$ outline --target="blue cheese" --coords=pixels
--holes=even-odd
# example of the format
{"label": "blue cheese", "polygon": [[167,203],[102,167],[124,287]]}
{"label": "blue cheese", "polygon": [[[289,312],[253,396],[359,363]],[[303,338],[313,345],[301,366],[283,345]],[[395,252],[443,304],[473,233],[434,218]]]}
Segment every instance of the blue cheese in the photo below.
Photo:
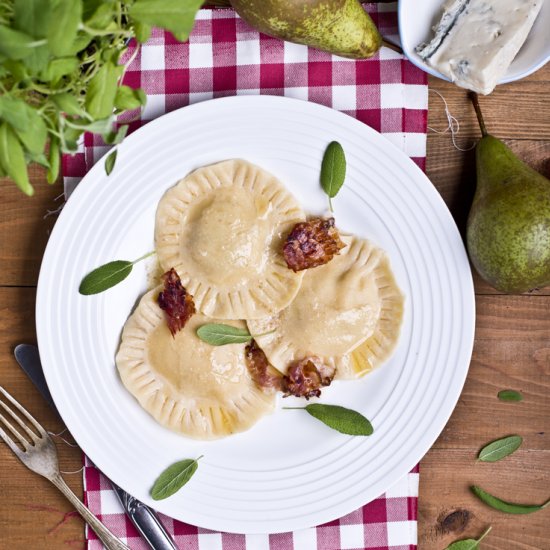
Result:
{"label": "blue cheese", "polygon": [[544,0],[449,0],[443,6],[444,12],[439,24],[434,27],[435,36],[430,43],[419,45],[416,50],[419,55],[429,65],[458,85],[483,94],[491,93],[499,80],[503,77],[511,63],[523,44],[542,6]]}

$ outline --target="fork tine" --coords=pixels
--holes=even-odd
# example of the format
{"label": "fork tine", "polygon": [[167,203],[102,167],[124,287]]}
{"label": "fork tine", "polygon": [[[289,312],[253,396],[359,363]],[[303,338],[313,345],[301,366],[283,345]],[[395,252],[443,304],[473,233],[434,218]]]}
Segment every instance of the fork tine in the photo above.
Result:
{"label": "fork tine", "polygon": [[20,427],[24,429],[33,442],[36,443],[40,439],[35,432],[32,431],[14,412],[7,404],[0,400],[0,406],[2,406],[12,418],[14,420],[18,423]]}
{"label": "fork tine", "polygon": [[46,431],[30,413],[17,401],[0,385],[0,391],[15,407],[17,409],[28,419],[43,437],[49,437]]}
{"label": "fork tine", "polygon": [[16,445],[10,436],[5,432],[1,426],[0,427],[0,437],[10,448],[18,457],[20,457],[22,452],[20,448]]}
{"label": "fork tine", "polygon": [[[0,421],[10,430],[12,434],[20,443],[26,451],[30,445],[30,442],[24,438],[10,422],[0,413]],[[9,437],[5,431],[4,430],[5,437]]]}

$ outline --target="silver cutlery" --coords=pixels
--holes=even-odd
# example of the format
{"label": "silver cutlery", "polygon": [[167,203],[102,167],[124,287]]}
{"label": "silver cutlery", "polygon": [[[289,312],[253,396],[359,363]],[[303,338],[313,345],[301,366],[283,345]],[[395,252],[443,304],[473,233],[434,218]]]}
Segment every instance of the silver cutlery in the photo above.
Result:
{"label": "silver cutlery", "polygon": [[[171,538],[152,510],[140,501],[126,492],[111,481],[112,486],[125,512],[144,539],[153,550],[178,550]],[[14,354],[18,363],[48,403],[59,415],[52,398],[44,376],[37,346],[26,344],[20,344],[14,349]]]}
{"label": "silver cutlery", "polygon": [[[6,416],[0,412],[0,436],[24,465],[32,471],[43,476],[55,485],[71,503],[97,535],[108,550],[129,550],[129,548],[111,533],[98,519],[78,498],[67,485],[61,476],[58,464],[57,451],[52,439],[46,431],[4,388],[0,386],[0,393],[5,399],[0,399],[0,406],[5,412]],[[28,424],[32,425],[35,430],[31,429]]]}

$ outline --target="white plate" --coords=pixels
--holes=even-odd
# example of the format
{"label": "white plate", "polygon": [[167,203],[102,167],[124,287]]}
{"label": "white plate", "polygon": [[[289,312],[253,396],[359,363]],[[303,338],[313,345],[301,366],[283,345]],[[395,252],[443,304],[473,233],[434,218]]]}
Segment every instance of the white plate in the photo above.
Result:
{"label": "white plate", "polygon": [[[429,41],[433,35],[432,28],[441,18],[443,0],[398,0],[399,31],[401,44],[405,54],[411,62],[428,73],[445,80],[449,81],[449,79],[431,67],[416,53],[415,48],[421,43]],[[501,84],[511,82],[524,78],[539,69],[550,60],[550,41],[548,37],[548,30],[550,26],[550,1],[546,0],[525,42],[512,63],[503,79],[498,82]]]}
{"label": "white plate", "polygon": [[[440,195],[413,162],[382,136],[349,116],[315,104],[278,97],[252,96],[219,99],[187,107],[159,118],[127,138],[120,147],[115,172],[106,178],[102,160],[87,174],[63,210],[50,239],[41,268],[37,302],[37,332],[45,375],[58,409],[75,439],[101,470],[129,493],[169,516],[206,528],[241,533],[280,532],[312,526],[347,514],[383,493],[421,459],[444,427],[458,399],[468,370],[474,334],[474,296],[470,268],[459,233]],[[154,209],[164,191],[192,169],[220,160],[238,157],[257,163],[279,177],[311,213],[324,213],[327,201],[318,184],[322,154],[330,140],[338,140],[347,152],[348,172],[345,185],[334,202],[339,227],[369,238],[388,251],[399,284],[406,296],[406,312],[400,342],[393,358],[376,372],[359,381],[335,383],[324,391],[322,401],[357,409],[371,419],[376,433],[367,438],[345,436],[330,430],[304,412],[278,410],[247,432],[214,442],[195,442],[164,429],[145,413],[119,381],[114,362],[122,326],[146,286],[146,266],[139,264],[125,282],[102,294],[85,298],[76,291],[82,278],[90,270],[113,259],[135,259],[153,248]],[[159,472],[175,461],[204,454],[193,480],[175,496],[158,503],[148,493]]]}

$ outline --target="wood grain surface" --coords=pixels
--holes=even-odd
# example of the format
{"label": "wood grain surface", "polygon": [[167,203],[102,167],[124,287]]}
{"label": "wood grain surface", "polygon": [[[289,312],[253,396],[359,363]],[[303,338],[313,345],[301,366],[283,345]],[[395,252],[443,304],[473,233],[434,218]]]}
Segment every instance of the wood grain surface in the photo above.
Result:
{"label": "wood grain surface", "polygon": [[[550,546],[550,508],[528,516],[511,516],[492,510],[476,500],[467,487],[474,483],[505,499],[528,503],[541,503],[550,497],[550,288],[519,296],[508,296],[498,293],[475,275],[477,302],[476,340],[469,374],[457,407],[441,435],[421,463],[419,519],[419,550],[442,550],[454,539],[479,536],[489,524],[494,529],[483,542],[482,550],[547,550]],[[64,428],[13,359],[13,349],[18,342],[36,342],[34,322],[35,289],[41,258],[56,215],[45,216],[60,205],[61,185],[47,186],[43,172],[33,167],[32,177],[37,193],[33,198],[24,197],[11,183],[1,182],[0,223],[0,382],[50,430],[57,434]],[[53,486],[21,465],[4,445],[0,443],[0,548],[18,550],[84,548],[83,523]],[[505,141],[533,166],[550,176],[550,65],[521,82],[505,85],[481,101],[489,130]],[[475,184],[474,153],[455,150],[448,134],[429,133],[427,172],[463,231]],[[443,102],[435,91],[441,92],[461,126],[456,142],[465,149],[480,135],[465,91],[431,78],[429,127],[440,130],[448,125]],[[476,462],[477,451],[488,441],[515,433],[525,438],[520,451],[496,464]],[[70,472],[81,468],[81,452],[56,437],[62,470]],[[525,399],[520,403],[502,403],[495,394],[506,387],[521,390]],[[81,474],[67,474],[66,481],[82,495]]]}

